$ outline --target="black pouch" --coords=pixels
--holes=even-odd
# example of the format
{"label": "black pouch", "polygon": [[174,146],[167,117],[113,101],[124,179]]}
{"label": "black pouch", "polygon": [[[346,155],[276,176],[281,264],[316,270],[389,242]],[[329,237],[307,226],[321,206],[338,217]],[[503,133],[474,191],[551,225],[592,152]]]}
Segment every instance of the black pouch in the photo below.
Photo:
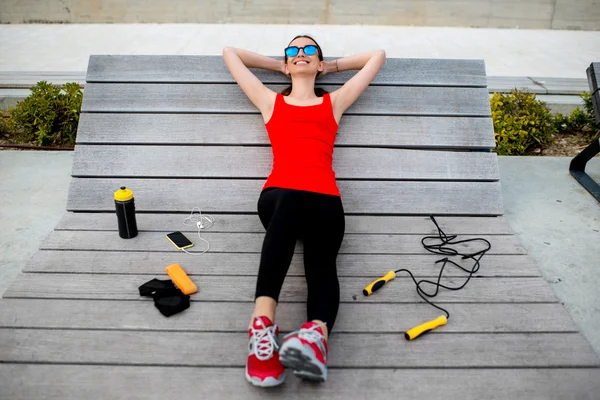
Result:
{"label": "black pouch", "polygon": [[168,317],[189,308],[190,304],[190,296],[184,294],[175,286],[171,280],[163,280],[153,279],[139,287],[140,296],[153,297],[155,306],[164,316]]}

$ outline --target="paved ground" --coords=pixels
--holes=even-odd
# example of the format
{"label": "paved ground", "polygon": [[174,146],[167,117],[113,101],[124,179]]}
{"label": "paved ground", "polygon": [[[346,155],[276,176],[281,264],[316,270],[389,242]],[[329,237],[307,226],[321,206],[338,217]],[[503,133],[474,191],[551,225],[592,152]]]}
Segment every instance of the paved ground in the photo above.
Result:
{"label": "paved ground", "polygon": [[[534,157],[500,157],[500,171],[506,218],[532,257],[537,261],[542,273],[595,350],[600,355],[600,276],[598,249],[600,238],[600,205],[568,175],[569,158]],[[65,211],[73,152],[61,152],[0,151],[0,193],[3,193],[0,211],[0,295],[4,292],[39,246],[45,237],[50,233]],[[600,182],[600,158],[595,158],[588,169],[596,180]]]}
{"label": "paved ground", "polygon": [[585,70],[591,62],[600,60],[600,32],[588,31],[497,29],[332,25],[162,24],[55,24],[51,25],[0,25],[0,71],[86,71],[89,54],[221,54],[223,46],[236,46],[269,55],[280,55],[291,38],[298,34],[311,33],[322,47],[326,56],[342,56],[379,48],[385,49],[389,57],[450,58],[484,59],[490,76],[585,78]]}
{"label": "paved ground", "polygon": [[[506,218],[528,252],[536,261],[542,273],[579,327],[600,356],[600,245],[600,204],[568,174],[568,167],[571,159],[567,157],[499,157],[500,173],[505,213]],[[586,170],[596,182],[600,182],[600,158],[597,157],[589,162]]]}
{"label": "paved ground", "polygon": [[56,152],[0,151],[0,190],[2,194],[0,210],[0,276],[0,295],[5,291],[46,237],[65,213],[73,152]]}

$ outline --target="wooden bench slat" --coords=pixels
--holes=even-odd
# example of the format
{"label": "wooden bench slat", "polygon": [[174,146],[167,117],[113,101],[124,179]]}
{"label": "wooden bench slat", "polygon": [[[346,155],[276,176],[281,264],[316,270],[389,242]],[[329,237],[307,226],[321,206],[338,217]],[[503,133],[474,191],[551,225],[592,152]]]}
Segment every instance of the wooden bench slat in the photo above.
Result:
{"label": "wooden bench slat", "polygon": [[[114,211],[113,193],[120,187],[126,186],[135,192],[136,210],[156,212],[190,212],[195,207],[200,207],[204,212],[241,213],[257,213],[257,200],[265,180],[175,179],[91,178],[77,178],[71,180],[67,204],[67,211]],[[412,214],[455,215],[480,215],[490,216],[503,214],[500,184],[496,182],[441,182],[339,181],[338,185],[340,189],[345,212],[349,214],[383,214],[408,215]]]}
{"label": "wooden bench slat", "polygon": [[[146,112],[155,113],[159,112],[174,113],[249,113],[258,114],[259,112],[237,85],[227,84],[113,84],[91,83],[86,85],[82,106],[82,112]],[[366,89],[358,100],[346,111],[347,115],[365,114],[378,115],[411,115],[468,116],[487,117],[491,116],[488,91],[484,88],[399,87],[383,86],[374,86]],[[270,89],[280,92],[286,86],[278,85],[269,85]],[[329,92],[339,89],[338,84],[325,87]]]}
{"label": "wooden bench slat", "polygon": [[[169,55],[92,55],[89,62],[86,80],[90,82],[133,82],[196,83],[235,83],[221,56]],[[415,85],[438,86],[469,86],[486,87],[484,60],[442,59],[429,59],[405,58],[399,59],[389,58],[373,81],[371,85]],[[253,73],[264,83],[287,83],[291,81],[282,74],[269,71],[253,69]],[[358,71],[347,71],[340,73],[327,75],[317,81],[317,85],[324,83],[332,83],[343,84]],[[283,54],[281,54],[272,58],[283,59]]]}
{"label": "wooden bench slat", "polygon": [[[147,145],[143,146],[121,145],[79,145],[73,161],[72,175],[78,177],[118,177],[189,178],[258,178],[265,179],[271,172],[273,159],[271,147],[225,146],[161,146]],[[333,156],[333,168],[338,179],[383,179],[404,180],[495,181],[499,180],[499,171],[496,153],[479,152],[475,153],[465,152],[426,151],[402,149],[360,148],[337,148]]]}
{"label": "wooden bench slat", "polygon": [[527,77],[496,76],[487,76],[487,86],[490,93],[497,92],[505,93],[506,92],[510,92],[514,89],[522,90],[538,94],[546,94],[547,92],[545,88],[540,84],[536,84],[531,78]]}
{"label": "wooden bench slat", "polygon": [[[149,306],[153,306],[151,299],[140,297],[138,287],[152,279],[147,275],[51,274],[38,274],[28,273],[19,275],[4,294],[4,298],[92,299],[134,300],[147,302]],[[441,289],[434,303],[504,303],[508,302],[523,303],[545,303],[558,301],[548,284],[542,277],[524,278],[488,278],[472,279],[463,289],[456,291]],[[388,302],[405,303],[422,303],[423,301],[416,292],[416,286],[407,274],[398,274],[398,277],[375,295],[365,297],[361,291],[374,279],[340,277],[340,302],[345,303],[361,302],[368,303]],[[229,276],[225,279],[221,276],[202,276],[194,279],[200,291],[191,297],[191,301],[214,302],[253,302],[257,276]],[[307,290],[305,277],[286,277],[280,297],[280,302],[305,302]],[[458,286],[464,284],[465,278],[449,278],[444,280],[448,286]],[[160,279],[168,279],[168,274],[155,276]],[[439,313],[432,306],[432,312]],[[219,307],[215,303],[211,307]]]}
{"label": "wooden bench slat", "polygon": [[[77,143],[120,144],[225,144],[270,145],[262,117],[255,114],[142,114],[82,113],[78,125]],[[336,146],[376,146],[413,148],[490,149],[495,147],[492,122],[491,118],[466,117],[431,117],[346,115],[342,118],[336,140]]]}
{"label": "wooden bench slat", "polygon": [[[388,400],[398,395],[418,394],[420,398],[438,398],[441,392],[446,399],[478,400],[493,395],[499,398],[516,399],[526,394],[528,400],[537,400],[579,398],[593,398],[600,390],[600,370],[596,368],[526,369],[363,369],[332,369],[327,372],[329,377],[326,385],[310,385],[289,375],[284,385],[268,390],[278,397],[293,400],[304,400],[325,395],[332,400],[346,400],[356,398],[367,398],[371,400]],[[30,399],[42,397],[48,400],[63,400],[68,397],[75,398],[119,399],[126,393],[134,393],[139,399],[158,400],[169,398],[181,400],[214,399],[231,399],[264,400],[265,389],[252,387],[243,378],[245,368],[195,368],[80,365],[0,364],[0,386],[9,399],[25,398]]]}
{"label": "wooden bench slat", "polygon": [[600,87],[600,62],[594,62],[586,69],[587,77],[588,77],[589,91],[592,95],[596,93]]}
{"label": "wooden bench slat", "polygon": [[[405,341],[401,334],[347,334],[339,333],[329,341],[328,367],[391,367],[519,367],[562,366],[595,367],[599,365],[598,357],[579,333],[513,334],[475,334],[445,335],[433,334],[416,341]],[[246,362],[248,341],[246,335],[239,333],[137,332],[112,331],[3,329],[0,333],[0,361],[11,362],[108,363],[112,364],[210,366],[243,367]]]}
{"label": "wooden bench slat", "polygon": [[[437,229],[429,217],[369,216],[362,216],[350,215],[345,217],[345,233],[365,233],[380,234],[384,233],[403,234],[420,234],[424,235],[437,234]],[[491,235],[503,234],[513,235],[513,231],[504,217],[436,217],[435,220],[443,231],[448,234],[482,234]],[[78,213],[66,212],[56,226],[55,230],[101,230],[114,231],[118,229],[115,211],[103,213]],[[183,232],[196,232],[196,226],[182,224],[191,215],[187,214],[147,214],[141,213],[136,215],[138,229],[142,231],[157,231],[162,232],[179,230]],[[250,215],[220,214],[211,216],[216,220],[210,228],[210,232],[226,232],[265,233],[264,229],[257,214]],[[194,218],[198,218],[198,213],[194,212]]]}
{"label": "wooden bench slat", "polygon": [[[52,231],[39,247],[45,250],[84,250],[117,251],[172,252],[179,252],[164,236],[169,232],[140,232],[135,238],[126,240],[120,238],[117,232],[105,231]],[[339,253],[344,254],[354,253],[375,254],[428,254],[421,242],[422,237],[418,235],[362,234],[345,234]],[[210,243],[210,251],[217,253],[260,253],[265,235],[261,233],[216,233],[205,231],[200,236]],[[485,254],[526,254],[526,250],[522,246],[517,237],[510,235],[478,235],[491,243],[491,249]],[[475,241],[454,246],[458,251],[471,252],[476,252],[486,248],[486,244],[481,241]],[[187,252],[201,252],[206,250],[207,245],[199,239],[196,235],[188,234],[189,239],[196,245]],[[298,241],[295,252],[302,253],[303,249],[302,243]],[[476,236],[463,235],[460,240],[472,239]],[[431,240],[430,243],[439,244],[440,240]]]}
{"label": "wooden bench slat", "polygon": [[[192,261],[189,255],[181,252],[176,253],[122,252],[107,251],[39,250],[29,261],[23,270],[27,272],[130,274],[145,274],[150,275],[163,274],[166,266],[176,263],[184,267],[188,275],[245,275],[256,276],[258,272],[260,253],[207,253],[202,256],[201,262]],[[337,256],[338,276],[362,276],[374,278],[393,268],[407,267],[418,277],[437,277],[440,265],[434,263],[441,257],[433,254],[411,255],[368,254],[341,254]],[[481,261],[480,270],[474,275],[485,277],[540,276],[539,270],[531,258],[524,255],[492,255],[486,254]],[[293,256],[287,276],[304,276],[303,255],[298,253]],[[443,276],[452,277],[466,277],[465,272],[455,268],[446,268]],[[468,269],[473,268],[473,262],[468,260],[452,260]]]}
{"label": "wooden bench slat", "polygon": [[[93,300],[67,300],[3,299],[0,303],[0,328],[105,329],[189,331],[221,331],[246,332],[253,306],[246,303],[222,303],[217,306],[212,303],[195,303],[183,313],[169,318],[158,318],[160,312],[146,302],[128,301],[119,304],[119,312],[114,312],[115,301]],[[578,332],[577,328],[561,304],[456,304],[451,306],[451,322],[437,332],[443,333],[510,332]],[[340,307],[335,327],[335,333],[348,332],[380,332],[398,333],[404,327],[416,326],[434,312],[428,304],[415,304],[407,307],[395,304],[342,303]],[[277,310],[277,321],[282,333],[296,330],[306,317],[306,305],[299,303],[281,303]]]}
{"label": "wooden bench slat", "polygon": [[585,80],[578,78],[556,78],[534,77],[530,77],[533,81],[543,86],[546,90],[546,94],[550,95],[554,94],[567,95],[565,94],[578,95],[584,91],[588,90],[585,84]]}
{"label": "wooden bench slat", "polygon": [[592,102],[596,121],[600,121],[600,83],[600,63],[591,63],[586,72],[588,77],[589,91],[592,95]]}

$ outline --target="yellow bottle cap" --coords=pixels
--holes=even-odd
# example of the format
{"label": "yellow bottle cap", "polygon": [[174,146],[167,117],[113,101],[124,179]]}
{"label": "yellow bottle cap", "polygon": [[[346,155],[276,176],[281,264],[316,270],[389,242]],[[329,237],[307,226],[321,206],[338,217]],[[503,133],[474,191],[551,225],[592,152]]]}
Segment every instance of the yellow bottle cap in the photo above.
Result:
{"label": "yellow bottle cap", "polygon": [[124,186],[123,185],[120,189],[114,192],[114,199],[118,201],[127,201],[133,199],[133,194],[132,190],[128,189]]}

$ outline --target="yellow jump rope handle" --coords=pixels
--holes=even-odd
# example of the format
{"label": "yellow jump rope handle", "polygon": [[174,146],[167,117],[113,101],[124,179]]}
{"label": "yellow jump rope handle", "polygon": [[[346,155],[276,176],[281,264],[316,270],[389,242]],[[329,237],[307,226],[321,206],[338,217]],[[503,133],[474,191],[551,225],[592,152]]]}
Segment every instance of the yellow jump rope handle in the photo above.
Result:
{"label": "yellow jump rope handle", "polygon": [[447,323],[447,319],[446,316],[440,316],[440,317],[422,324],[411,329],[405,333],[405,340],[412,340],[418,337],[424,333],[432,330]]}
{"label": "yellow jump rope handle", "polygon": [[366,296],[370,295],[382,287],[389,281],[395,278],[396,275],[394,271],[389,271],[386,275],[381,278],[378,279],[371,283],[363,290],[363,294]]}

